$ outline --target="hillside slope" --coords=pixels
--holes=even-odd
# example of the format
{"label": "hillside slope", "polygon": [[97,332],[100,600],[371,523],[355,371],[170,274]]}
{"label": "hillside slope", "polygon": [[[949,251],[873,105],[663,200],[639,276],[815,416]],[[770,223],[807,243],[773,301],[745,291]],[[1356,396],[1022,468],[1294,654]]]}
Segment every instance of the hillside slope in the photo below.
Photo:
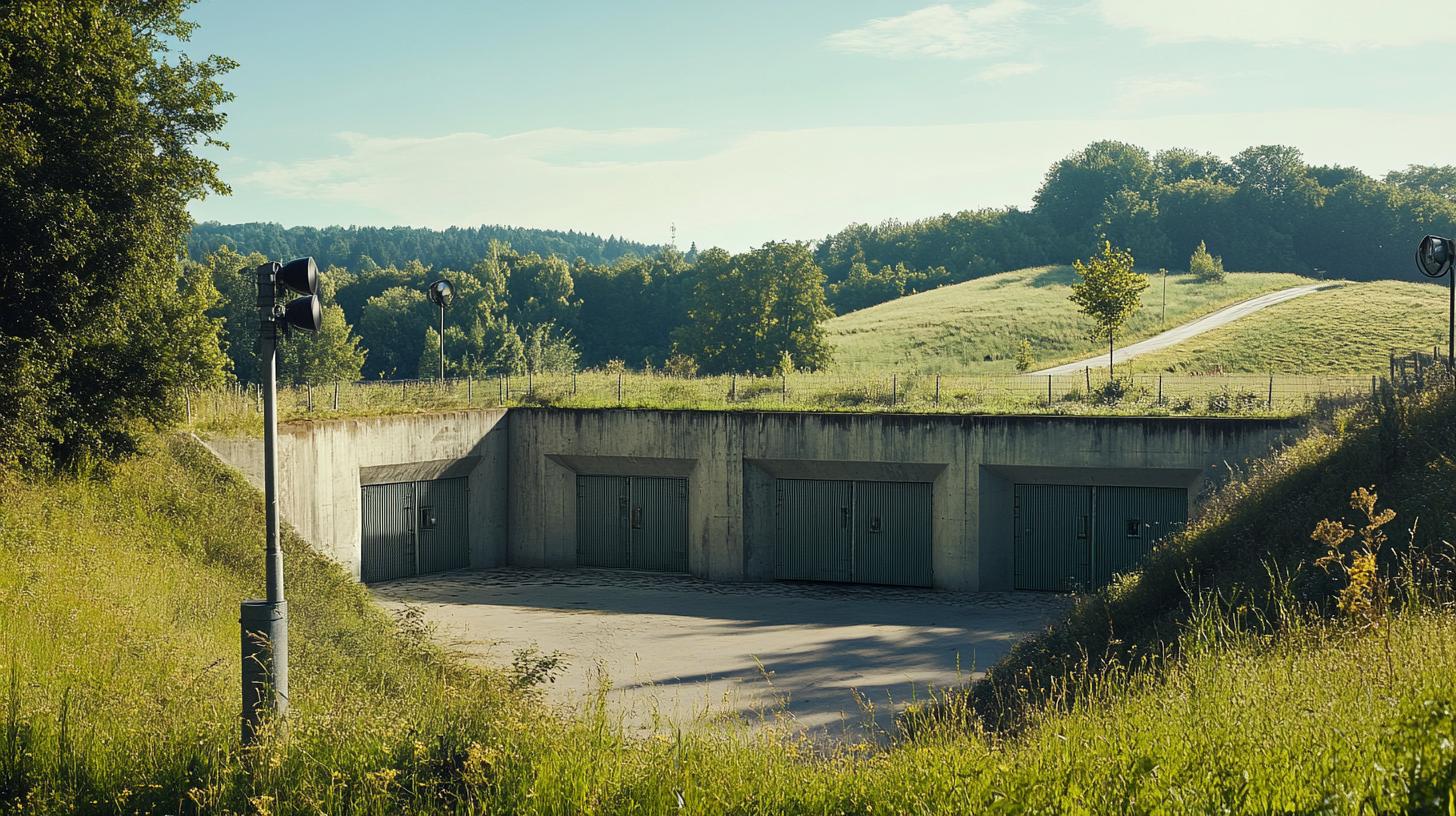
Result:
{"label": "hillside slope", "polygon": [[[1303,611],[1333,612],[1335,594],[1348,584],[1337,571],[1315,564],[1327,549],[1311,535],[1322,519],[1345,519],[1357,529],[1368,519],[1352,509],[1351,492],[1364,486],[1378,495],[1380,508],[1391,508],[1398,514],[1385,530],[1389,540],[1379,553],[1383,573],[1405,575],[1396,595],[1433,580],[1440,583],[1447,614],[1456,606],[1451,583],[1456,566],[1456,491],[1456,389],[1448,385],[1403,398],[1386,389],[1376,403],[1343,410],[1326,425],[1288,448],[1254,464],[1246,477],[1231,482],[1210,500],[1186,531],[1159,545],[1139,570],[1081,602],[1067,620],[1015,647],[976,690],[978,708],[994,720],[1013,723],[1036,700],[1063,695],[1069,678],[1159,664],[1176,651],[1202,600],[1237,611],[1229,626],[1272,635]],[[1456,694],[1455,674],[1449,688]]]}
{"label": "hillside slope", "polygon": [[1416,282],[1382,281],[1353,283],[1274,306],[1173,347],[1136,358],[1132,363],[1136,371],[1165,371],[1181,373],[1248,372],[1287,374],[1366,373],[1386,371],[1389,353],[1405,354],[1438,346],[1444,356],[1447,325],[1447,294],[1443,286]]}
{"label": "hillside slope", "polygon": [[[905,297],[834,318],[825,325],[835,351],[834,366],[841,370],[869,370],[929,373],[1014,373],[1014,353],[1022,340],[1030,340],[1040,367],[1092,354],[1106,347],[1088,338],[1089,323],[1068,299],[1069,287],[1077,278],[1071,267],[1057,266],[1012,271]],[[1297,275],[1269,273],[1233,273],[1221,284],[1200,283],[1185,273],[1167,276],[1167,318],[1162,320],[1163,281],[1155,274],[1143,297],[1143,308],[1131,319],[1123,341],[1137,340],[1258,294],[1313,282]]]}

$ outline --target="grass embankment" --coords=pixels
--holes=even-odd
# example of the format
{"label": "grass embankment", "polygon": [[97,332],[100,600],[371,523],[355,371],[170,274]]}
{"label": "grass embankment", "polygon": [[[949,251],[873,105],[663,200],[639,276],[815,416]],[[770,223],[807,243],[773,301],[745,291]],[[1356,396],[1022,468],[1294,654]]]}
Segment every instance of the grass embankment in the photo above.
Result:
{"label": "grass embankment", "polygon": [[[1052,266],[1012,271],[908,296],[834,318],[825,325],[835,352],[836,369],[955,373],[1015,373],[1014,354],[1022,340],[1030,340],[1040,368],[1106,351],[1104,346],[1088,338],[1089,323],[1067,298],[1076,274],[1070,266]],[[1143,305],[1118,339],[1122,344],[1147,337],[1231,304],[1271,291],[1315,282],[1299,275],[1275,273],[1231,273],[1223,284],[1202,283],[1186,274],[1170,274],[1167,279],[1167,316],[1162,318],[1163,284],[1155,273],[1143,297]]]}
{"label": "grass embankment", "polygon": [[[182,439],[160,443],[104,480],[4,481],[0,501],[0,670],[13,679],[0,740],[0,808],[26,812],[504,812],[521,813],[1418,812],[1445,813],[1456,779],[1456,618],[1448,607],[1409,607],[1368,628],[1326,623],[1293,611],[1302,601],[1324,598],[1333,587],[1310,573],[1260,606],[1233,588],[1261,586],[1262,560],[1274,557],[1289,571],[1310,555],[1309,520],[1339,514],[1351,484],[1375,482],[1404,525],[1420,514],[1421,542],[1450,536],[1456,413],[1449,395],[1391,407],[1392,420],[1348,423],[1308,442],[1220,498],[1209,521],[1157,557],[1148,575],[1083,605],[1071,625],[1017,653],[1001,670],[1066,650],[1089,655],[1090,673],[1060,667],[1063,693],[1038,706],[1019,708],[1016,731],[999,736],[969,727],[927,726],[894,748],[843,746],[826,757],[781,734],[718,725],[632,740],[600,712],[574,720],[548,717],[527,692],[511,692],[509,674],[471,671],[385,619],[338,570],[288,539],[294,710],[288,729],[251,755],[236,749],[237,601],[261,588],[259,497]],[[1132,674],[1100,659],[1122,651],[1097,625],[1126,640],[1179,646],[1159,670]],[[1175,578],[1192,572],[1199,586],[1229,589],[1225,604],[1173,605]],[[1244,626],[1258,609],[1277,627]],[[1140,608],[1153,619],[1140,627],[1131,620]]]}
{"label": "grass embankment", "polygon": [[1192,373],[1219,372],[1258,372],[1282,374],[1318,374],[1385,371],[1390,353],[1403,355],[1437,346],[1442,357],[1446,354],[1447,294],[1443,286],[1417,282],[1379,281],[1348,284],[1278,304],[1174,347],[1133,359],[1132,366],[1136,371]]}
{"label": "grass embankment", "polygon": [[[1329,427],[1315,430],[1296,444],[1257,463],[1248,477],[1226,486],[1204,506],[1197,520],[1183,533],[1157,548],[1138,571],[1080,603],[1066,622],[1015,647],[977,691],[979,709],[993,718],[1014,723],[1024,706],[1057,692],[1066,679],[1110,668],[1160,664],[1195,612],[1197,597],[1209,597],[1242,610],[1244,620],[1267,632],[1279,631],[1292,607],[1328,610],[1343,580],[1315,563],[1326,549],[1310,536],[1320,519],[1348,519],[1355,528],[1367,522],[1347,501],[1353,487],[1372,487],[1383,506],[1399,513],[1384,531],[1390,539],[1379,555],[1383,571],[1396,572],[1414,566],[1420,575],[1449,577],[1456,572],[1456,456],[1456,390],[1448,386],[1403,398],[1384,390],[1381,404],[1340,412]],[[1456,691],[1456,671],[1452,671],[1451,688]]]}

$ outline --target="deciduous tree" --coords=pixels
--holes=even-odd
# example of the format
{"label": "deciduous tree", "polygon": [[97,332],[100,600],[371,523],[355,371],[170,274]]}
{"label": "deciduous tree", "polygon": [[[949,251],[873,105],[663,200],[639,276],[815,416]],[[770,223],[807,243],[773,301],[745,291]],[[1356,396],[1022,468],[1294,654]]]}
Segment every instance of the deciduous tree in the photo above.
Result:
{"label": "deciduous tree", "polygon": [[1141,305],[1141,294],[1149,286],[1149,280],[1134,271],[1134,260],[1131,253],[1104,242],[1101,254],[1087,261],[1077,260],[1073,265],[1080,278],[1072,287],[1070,298],[1094,323],[1090,336],[1095,339],[1106,337],[1109,344],[1109,377],[1113,372],[1113,354],[1115,346],[1115,334]]}

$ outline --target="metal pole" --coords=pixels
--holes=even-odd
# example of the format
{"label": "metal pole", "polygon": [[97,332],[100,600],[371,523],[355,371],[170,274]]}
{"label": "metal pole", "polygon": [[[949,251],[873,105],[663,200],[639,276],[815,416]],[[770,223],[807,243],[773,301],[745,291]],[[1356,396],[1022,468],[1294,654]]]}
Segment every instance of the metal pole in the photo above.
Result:
{"label": "metal pole", "polygon": [[1053,376],[1049,374],[1047,377],[1047,406],[1050,407],[1053,399]]}
{"label": "metal pole", "polygon": [[440,307],[440,321],[439,340],[440,350],[439,373],[439,380],[443,386],[445,378],[445,308],[443,304]]}
{"label": "metal pole", "polygon": [[1447,269],[1449,298],[1448,319],[1448,353],[1447,364],[1448,372],[1455,372],[1456,358],[1456,269]]}
{"label": "metal pole", "polygon": [[898,392],[897,381],[897,374],[892,374],[891,403],[892,407],[897,404],[897,396]]}
{"label": "metal pole", "polygon": [[[259,353],[263,366],[265,532],[266,559],[265,564],[266,600],[246,600],[241,604],[242,688],[242,739],[246,745],[254,740],[265,713],[280,717],[286,714],[288,705],[287,667],[287,606],[284,594],[283,565],[279,536],[277,446],[277,325],[273,316],[276,264],[266,264],[258,269],[258,305],[265,311],[260,321]],[[271,706],[268,700],[270,688],[272,692]]]}
{"label": "metal pole", "polygon": [[937,373],[935,384],[935,405],[938,407],[940,403],[941,375]]}

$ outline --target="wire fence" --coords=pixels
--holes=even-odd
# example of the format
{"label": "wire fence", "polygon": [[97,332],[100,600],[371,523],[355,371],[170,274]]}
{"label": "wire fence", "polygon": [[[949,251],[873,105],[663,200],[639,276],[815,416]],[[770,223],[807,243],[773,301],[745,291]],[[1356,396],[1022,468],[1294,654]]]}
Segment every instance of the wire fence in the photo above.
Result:
{"label": "wire fence", "polygon": [[[484,378],[359,381],[279,387],[279,415],[285,420],[456,409],[535,406],[656,409],[861,411],[920,413],[1016,413],[1289,416],[1308,412],[1321,404],[1373,398],[1386,375],[1273,375],[1239,374],[1195,375],[1146,374],[1108,378],[1105,370],[1089,369],[1074,375],[977,375],[806,373],[761,377],[737,375],[685,377],[653,373],[601,371],[554,372]],[[262,411],[262,391],[254,385],[188,395],[188,422],[208,426],[247,425]]]}

